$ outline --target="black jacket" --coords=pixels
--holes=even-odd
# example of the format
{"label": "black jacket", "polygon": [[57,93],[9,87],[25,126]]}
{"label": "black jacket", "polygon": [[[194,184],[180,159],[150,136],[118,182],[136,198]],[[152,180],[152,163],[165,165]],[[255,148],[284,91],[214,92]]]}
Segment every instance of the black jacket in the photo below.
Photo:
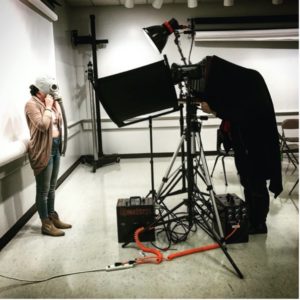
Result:
{"label": "black jacket", "polygon": [[244,172],[246,167],[247,176],[256,176],[266,180],[270,179],[269,189],[277,197],[282,190],[281,164],[279,138],[274,109],[271,97],[265,82],[263,78],[259,72],[236,65],[220,58],[216,56],[207,57],[206,64],[205,87],[205,98],[212,110],[214,110],[219,118],[230,121],[237,168],[239,173]]}

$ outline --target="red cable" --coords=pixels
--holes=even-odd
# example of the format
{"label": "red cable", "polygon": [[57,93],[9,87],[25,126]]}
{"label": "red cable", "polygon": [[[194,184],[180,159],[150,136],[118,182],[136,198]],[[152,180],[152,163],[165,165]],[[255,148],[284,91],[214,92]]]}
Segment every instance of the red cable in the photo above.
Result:
{"label": "red cable", "polygon": [[[134,235],[134,239],[137,245],[142,251],[155,254],[155,257],[148,257],[137,259],[136,262],[140,264],[145,263],[151,263],[154,258],[154,262],[158,264],[162,262],[164,258],[162,253],[159,250],[147,247],[142,244],[139,239],[139,234],[143,232],[145,227],[141,227],[136,230]],[[196,248],[194,248],[174,253],[169,255],[167,258],[169,260],[183,256],[206,251],[216,249],[220,247],[220,245],[216,243]],[[226,236],[225,239],[226,240],[232,236],[236,231],[239,227],[239,224],[237,227],[233,229],[231,233]]]}
{"label": "red cable", "polygon": [[[196,248],[194,248],[186,250],[171,254],[166,258],[169,260],[171,260],[175,258],[191,254],[199,252],[202,252],[219,248],[220,246],[220,245],[216,243],[214,244],[213,244]],[[225,240],[226,240],[233,235],[238,228],[237,227],[233,229],[231,233],[226,236]]]}
{"label": "red cable", "polygon": [[[139,234],[143,232],[144,231],[144,227],[141,227],[136,230],[134,235],[134,239],[137,245],[142,251],[155,254],[157,256],[155,257],[146,257],[142,259],[137,259],[137,263],[146,263],[148,259],[154,259],[154,262],[158,264],[161,263],[164,258],[163,259],[163,254],[158,250],[157,249],[149,248],[143,245],[139,239]],[[150,260],[149,262],[151,262]]]}
{"label": "red cable", "polygon": [[201,252],[215,249],[220,247],[219,244],[213,244],[205,246],[204,246],[197,248],[190,249],[178,252],[171,254],[166,258],[169,260],[171,260],[175,258],[191,254],[199,252]]}

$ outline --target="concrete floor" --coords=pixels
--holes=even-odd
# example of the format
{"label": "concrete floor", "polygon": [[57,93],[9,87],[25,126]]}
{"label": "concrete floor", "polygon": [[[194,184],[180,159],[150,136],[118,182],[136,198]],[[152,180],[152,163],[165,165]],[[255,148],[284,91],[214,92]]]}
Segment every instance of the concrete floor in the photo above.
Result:
{"label": "concrete floor", "polygon": [[[116,262],[130,260],[141,256],[140,251],[131,243],[125,250],[117,241],[116,205],[119,198],[125,198],[136,195],[144,196],[150,191],[150,168],[149,159],[132,159],[98,169],[96,173],[91,173],[91,167],[87,165],[79,165],[57,191],[56,208],[62,219],[73,224],[73,228],[67,231],[64,237],[54,238],[40,234],[40,222],[36,213],[17,235],[0,253],[0,274],[27,280],[39,280],[63,274],[95,270],[99,271],[60,277],[40,283],[30,284],[0,277],[0,298],[223,298],[299,298],[298,255],[298,186],[290,197],[289,192],[298,175],[284,164],[283,172],[284,178],[284,191],[278,199],[271,198],[271,205],[267,223],[269,231],[267,235],[251,235],[248,243],[228,244],[228,252],[244,276],[244,280],[239,278],[223,252],[219,249],[194,254],[158,264],[148,264],[138,265],[134,268],[112,272],[105,272],[105,267]],[[235,193],[243,199],[243,193],[237,177],[232,158],[225,158],[229,185],[225,187],[221,161],[217,166],[213,180],[214,188],[217,194]],[[177,251],[205,245],[212,243],[210,237],[199,228],[196,233],[191,233],[186,241],[173,246],[164,256]],[[155,159],[155,185],[157,189],[169,163],[169,159]],[[214,157],[207,157],[209,168],[213,165]]]}

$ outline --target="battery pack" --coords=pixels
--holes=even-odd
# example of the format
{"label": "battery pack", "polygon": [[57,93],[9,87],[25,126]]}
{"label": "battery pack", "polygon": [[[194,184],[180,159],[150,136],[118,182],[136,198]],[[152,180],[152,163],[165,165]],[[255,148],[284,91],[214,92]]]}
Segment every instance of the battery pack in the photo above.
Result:
{"label": "battery pack", "polygon": [[[138,196],[134,196],[129,198],[119,199],[117,203],[117,209],[116,207],[117,215],[118,237],[118,243],[128,243],[134,241],[134,234],[135,230],[141,227],[145,228],[153,223],[155,218],[154,209],[154,202],[152,198],[142,198]],[[155,241],[155,230],[151,229],[141,233],[139,237],[140,241]]]}
{"label": "battery pack", "polygon": [[235,228],[236,230],[233,235],[226,239],[226,243],[230,244],[231,243],[243,243],[248,242],[249,238],[248,237],[248,217],[246,205],[244,201],[235,194],[221,194],[216,196],[216,201],[222,227],[225,239]]}

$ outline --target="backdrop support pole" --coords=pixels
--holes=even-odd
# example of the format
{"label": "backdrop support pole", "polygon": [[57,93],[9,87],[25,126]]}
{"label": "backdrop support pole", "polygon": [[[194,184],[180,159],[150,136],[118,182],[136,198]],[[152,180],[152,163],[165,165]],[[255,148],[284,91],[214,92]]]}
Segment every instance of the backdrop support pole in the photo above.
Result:
{"label": "backdrop support pole", "polygon": [[97,52],[96,36],[95,25],[95,17],[94,15],[90,15],[90,20],[91,40],[92,52],[93,66],[94,88],[95,92],[96,104],[96,119],[98,131],[97,130],[98,136],[98,157],[104,156],[103,155],[102,136],[101,119],[99,99],[98,91],[97,86],[98,86],[97,82],[98,76]]}
{"label": "backdrop support pole", "polygon": [[97,51],[97,44],[107,44],[109,40],[97,40],[96,38],[95,19],[95,15],[90,15],[90,25],[91,35],[87,36],[79,36],[76,30],[72,30],[72,36],[71,36],[73,44],[76,46],[80,44],[87,44],[91,45],[92,49],[93,71],[93,85],[95,94],[96,114],[97,136],[98,154],[98,158],[99,159],[95,160],[94,156],[86,156],[85,160],[93,165],[93,172],[95,172],[97,168],[102,167],[102,166],[120,161],[120,157],[116,154],[104,155],[103,151],[102,134],[101,119],[99,98],[99,94],[97,86],[98,76]]}

